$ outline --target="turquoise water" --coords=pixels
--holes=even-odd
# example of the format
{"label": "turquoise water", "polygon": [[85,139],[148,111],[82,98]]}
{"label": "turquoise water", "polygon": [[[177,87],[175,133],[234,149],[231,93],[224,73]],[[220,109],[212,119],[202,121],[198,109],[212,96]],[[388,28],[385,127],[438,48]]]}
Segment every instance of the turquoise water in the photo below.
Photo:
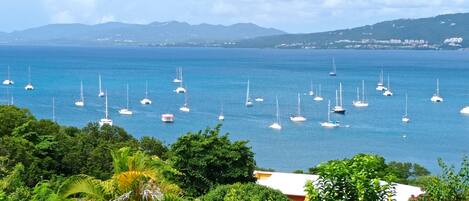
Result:
{"label": "turquoise water", "polygon": [[[216,125],[221,102],[224,106],[226,120],[223,124],[223,132],[229,132],[232,139],[249,140],[255,152],[258,166],[287,171],[311,167],[321,161],[346,157],[357,153],[366,152],[381,154],[388,160],[411,161],[423,164],[433,171],[438,171],[436,160],[439,156],[451,163],[458,163],[468,149],[469,135],[469,117],[458,114],[463,105],[469,105],[469,52],[457,51],[383,51],[239,49],[186,48],[106,48],[72,47],[0,47],[0,79],[6,77],[7,65],[11,65],[11,76],[15,83],[11,90],[17,106],[29,108],[38,118],[52,118],[51,105],[53,96],[56,100],[56,114],[58,122],[66,125],[81,126],[104,117],[104,99],[98,97],[98,73],[102,74],[104,88],[108,90],[111,115],[115,125],[123,127],[136,137],[152,135],[170,144],[187,131],[193,131]],[[339,81],[344,84],[344,103],[348,113],[344,116],[332,116],[349,126],[332,130],[320,127],[319,122],[326,118],[327,99],[333,99]],[[319,103],[313,101],[311,97],[303,95],[303,113],[309,121],[299,124],[290,122],[288,116],[296,111],[296,96],[298,92],[307,93],[311,79],[316,84],[322,84],[324,101]],[[175,68],[183,66],[191,113],[182,113],[178,110],[184,101],[184,95],[173,93],[176,85],[172,83],[175,73]],[[390,75],[394,97],[385,97],[374,90],[381,67]],[[367,94],[370,106],[362,109],[353,108],[352,101],[355,97],[355,91],[363,78],[366,82]],[[250,108],[243,107],[247,79],[251,81],[252,96],[263,96],[266,100]],[[125,105],[125,84],[130,83],[132,117],[119,116],[116,110]],[[284,129],[279,132],[267,128],[275,117],[275,95],[279,96],[281,119]],[[434,94],[436,77],[440,79],[440,90],[446,102],[434,105],[429,99]],[[79,97],[80,79],[84,81],[86,108],[74,108],[74,101]],[[407,125],[401,123],[406,91],[409,95],[409,112],[412,122]],[[141,106],[138,101],[143,97],[146,79],[149,83],[149,95],[153,102],[151,106]],[[29,64],[32,69],[32,80],[37,90],[28,93],[23,88],[27,81],[27,69]],[[160,122],[160,115],[165,112],[173,112],[176,116],[175,124],[164,124]],[[329,77],[332,56],[336,60],[338,77]],[[0,86],[0,101],[6,103],[6,86]]]}

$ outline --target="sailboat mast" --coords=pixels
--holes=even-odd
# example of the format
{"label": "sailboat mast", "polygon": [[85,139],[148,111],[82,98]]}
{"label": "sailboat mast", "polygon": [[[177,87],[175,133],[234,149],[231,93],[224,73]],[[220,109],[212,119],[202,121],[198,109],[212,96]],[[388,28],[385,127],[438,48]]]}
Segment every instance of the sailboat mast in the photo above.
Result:
{"label": "sailboat mast", "polygon": [[331,121],[330,118],[330,112],[331,114],[330,110],[331,106],[331,102],[332,101],[328,100],[328,107],[327,112],[328,116],[327,117],[327,121],[330,122]]}
{"label": "sailboat mast", "polygon": [[83,81],[81,81],[80,84],[80,97],[82,102],[84,102],[83,86]]}
{"label": "sailboat mast", "polygon": [[55,97],[53,97],[52,100],[52,121],[55,122],[56,121],[55,118],[56,120],[55,115]]}
{"label": "sailboat mast", "polygon": [[221,107],[220,116],[223,116],[224,110],[223,112],[224,108],[224,106],[222,102]]}
{"label": "sailboat mast", "polygon": [[405,101],[405,116],[409,115],[408,114],[408,96],[406,92]]}
{"label": "sailboat mast", "polygon": [[148,81],[146,81],[145,94],[145,98],[148,98]]}
{"label": "sailboat mast", "polygon": [[279,125],[280,124],[279,113],[279,109],[278,96],[276,96],[276,121]]}
{"label": "sailboat mast", "polygon": [[384,82],[384,76],[383,69],[381,69],[380,78],[380,83],[383,84]]}
{"label": "sailboat mast", "polygon": [[390,77],[388,73],[388,87],[387,85],[389,92],[391,90],[390,81]]}
{"label": "sailboat mast", "polygon": [[338,97],[338,90],[334,91],[337,93],[335,93],[336,97],[336,101],[334,102],[336,102],[336,106],[339,106]]}
{"label": "sailboat mast", "polygon": [[297,97],[298,95],[298,104],[297,113],[300,117],[301,113],[301,102],[300,93],[298,93]]}
{"label": "sailboat mast", "polygon": [[437,84],[436,95],[439,96],[439,78],[437,78]]}
{"label": "sailboat mast", "polygon": [[250,82],[248,79],[247,84],[246,99],[246,104],[249,100],[249,96],[250,88]]}
{"label": "sailboat mast", "polygon": [[127,98],[126,103],[126,109],[129,109],[129,85],[127,82],[126,89],[126,100]]}
{"label": "sailboat mast", "polygon": [[319,84],[319,95],[317,96],[321,96],[321,84]]}
{"label": "sailboat mast", "polygon": [[362,80],[362,101],[365,102],[365,89],[364,80]]}
{"label": "sailboat mast", "polygon": [[28,81],[30,85],[31,83],[31,68],[32,67],[28,66]]}
{"label": "sailboat mast", "polygon": [[340,97],[339,95],[340,106],[344,105],[343,104],[342,93],[342,83],[339,83],[339,93]]}
{"label": "sailboat mast", "polygon": [[108,97],[107,92],[106,90],[105,101],[105,119],[109,119],[108,110]]}
{"label": "sailboat mast", "polygon": [[183,87],[183,75],[182,68],[180,68],[180,87]]}
{"label": "sailboat mast", "polygon": [[8,64],[7,73],[7,79],[10,80],[10,67]]}
{"label": "sailboat mast", "polygon": [[99,93],[102,93],[102,85],[101,74],[98,75],[99,83]]}

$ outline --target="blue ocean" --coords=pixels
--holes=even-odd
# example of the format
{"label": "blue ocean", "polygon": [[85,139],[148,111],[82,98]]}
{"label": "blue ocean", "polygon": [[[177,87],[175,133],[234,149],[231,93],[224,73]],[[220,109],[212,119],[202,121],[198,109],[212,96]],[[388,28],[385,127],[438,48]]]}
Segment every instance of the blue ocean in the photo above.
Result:
{"label": "blue ocean", "polygon": [[[304,50],[250,49],[194,48],[96,47],[15,47],[1,46],[0,51],[0,79],[7,79],[7,66],[10,66],[10,76],[15,83],[12,87],[0,86],[0,100],[2,104],[8,104],[7,88],[17,106],[30,109],[38,118],[52,118],[52,98],[55,97],[56,120],[62,124],[81,127],[90,122],[96,122],[104,116],[104,99],[98,97],[98,74],[102,75],[103,88],[108,92],[110,116],[116,125],[124,128],[135,137],[153,136],[169,144],[188,131],[196,131],[217,125],[217,118],[223,103],[225,119],[222,128],[234,140],[248,140],[254,151],[258,166],[283,171],[309,168],[322,161],[348,157],[358,153],[374,153],[382,155],[388,160],[418,162],[434,172],[438,172],[437,158],[442,157],[446,162],[457,165],[469,148],[469,116],[460,115],[459,110],[469,103],[469,51],[462,51]],[[327,119],[327,100],[335,101],[335,92],[340,82],[343,83],[345,115],[332,114],[332,118],[340,121],[343,126],[336,129],[324,129],[319,123]],[[187,97],[191,110],[188,114],[180,112],[179,108],[184,102],[184,95],[174,93],[177,84],[172,83],[178,67],[183,67],[184,82],[188,91]],[[389,74],[394,96],[386,97],[375,89],[382,68],[386,79]],[[370,105],[366,108],[354,108],[352,104],[362,80],[365,80],[366,95]],[[297,112],[297,93],[302,93],[302,113],[308,120],[303,123],[294,123],[289,120],[289,115]],[[244,106],[247,80],[250,80],[250,90],[253,97],[262,96],[265,102],[255,102],[251,109]],[[283,130],[277,131],[267,128],[275,119],[275,96],[279,97],[279,108]],[[310,89],[310,82],[317,86],[321,83],[324,102],[315,102],[307,93]],[[117,111],[126,105],[126,83],[130,86],[130,107],[134,112],[133,116],[120,116]],[[437,77],[440,81],[440,92],[444,99],[444,103],[433,103],[429,100],[435,91]],[[80,97],[80,81],[83,81],[86,106],[82,108],[74,107],[74,101]],[[160,115],[167,112],[175,114],[175,122],[171,124],[161,123]],[[400,121],[404,113],[406,92],[408,96],[408,113],[412,120],[407,125]],[[144,97],[146,80],[148,82],[149,98],[153,101],[152,105],[141,105],[139,101]],[[31,66],[31,79],[36,89],[32,91],[23,90],[28,81],[28,66]],[[337,68],[337,77],[328,76],[334,57]]]}

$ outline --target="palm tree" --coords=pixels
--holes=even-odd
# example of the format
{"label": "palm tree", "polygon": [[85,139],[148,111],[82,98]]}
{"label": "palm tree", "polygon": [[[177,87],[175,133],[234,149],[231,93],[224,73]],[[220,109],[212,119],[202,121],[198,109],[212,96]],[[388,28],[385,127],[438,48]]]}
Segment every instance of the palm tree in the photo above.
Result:
{"label": "palm tree", "polygon": [[86,175],[81,175],[75,176],[67,180],[60,188],[59,193],[64,199],[73,195],[84,195],[85,200],[102,201],[112,200],[119,201],[129,200],[136,201],[147,201],[162,200],[166,197],[170,197],[181,194],[181,190],[177,185],[173,184],[166,179],[164,175],[173,174],[179,174],[176,170],[157,157],[150,157],[139,151],[131,155],[129,148],[123,148],[119,150],[111,153],[113,161],[114,175],[108,180],[103,181]]}

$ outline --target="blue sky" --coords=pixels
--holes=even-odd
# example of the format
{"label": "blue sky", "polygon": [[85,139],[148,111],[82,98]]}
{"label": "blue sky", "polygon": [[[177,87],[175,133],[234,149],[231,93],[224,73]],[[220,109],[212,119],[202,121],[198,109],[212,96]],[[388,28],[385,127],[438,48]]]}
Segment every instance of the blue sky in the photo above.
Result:
{"label": "blue sky", "polygon": [[415,18],[432,16],[440,14],[463,12],[469,12],[469,0],[164,0],[32,0],[3,0],[0,4],[0,31],[8,32],[53,23],[78,23],[93,24],[112,21],[146,24],[155,21],[168,21],[172,20],[185,21],[194,24],[206,23],[215,24],[231,24],[241,22],[252,22],[262,26],[276,28],[293,33],[313,32],[347,28],[374,23],[380,21],[401,18]]}

